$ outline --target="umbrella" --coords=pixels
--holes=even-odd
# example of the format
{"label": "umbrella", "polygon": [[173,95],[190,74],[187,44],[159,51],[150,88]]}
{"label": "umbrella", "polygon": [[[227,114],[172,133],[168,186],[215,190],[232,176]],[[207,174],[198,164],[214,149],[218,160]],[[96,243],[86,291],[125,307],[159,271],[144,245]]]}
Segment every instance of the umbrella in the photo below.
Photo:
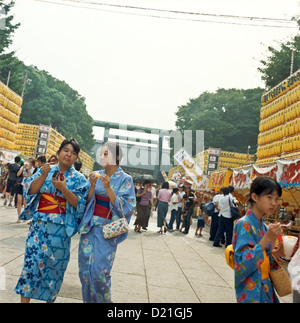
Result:
{"label": "umbrella", "polygon": [[132,179],[136,182],[144,182],[145,180],[149,180],[151,183],[156,182],[158,181],[155,179],[154,178],[152,175],[148,174],[144,174],[137,176]]}

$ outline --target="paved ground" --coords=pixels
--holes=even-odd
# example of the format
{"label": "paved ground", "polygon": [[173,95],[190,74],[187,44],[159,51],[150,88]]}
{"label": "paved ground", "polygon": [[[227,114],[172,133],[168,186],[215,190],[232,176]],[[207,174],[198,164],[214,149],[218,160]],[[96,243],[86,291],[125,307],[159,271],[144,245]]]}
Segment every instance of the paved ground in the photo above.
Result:
{"label": "paved ground", "polygon": [[[156,233],[156,214],[150,219],[149,230],[140,234],[132,231],[135,215],[131,220],[129,236],[125,241],[118,246],[116,257],[112,272],[112,301],[119,303],[200,303],[204,302],[232,303],[236,302],[234,290],[234,283],[233,270],[227,266],[224,256],[224,248],[213,248],[209,238],[207,226],[201,238],[194,236],[196,223],[194,222],[188,235],[177,232],[168,232],[163,235]],[[0,302],[19,302],[19,296],[14,293],[14,289],[23,265],[24,251],[24,246],[28,231],[28,225],[24,223],[16,224],[16,209],[0,206],[0,278],[4,276],[6,280],[0,279]],[[71,258],[60,293],[57,299],[57,303],[72,302],[82,303],[81,290],[78,274],[77,256],[79,236],[77,234],[72,240],[72,247]],[[292,296],[290,295],[281,299],[281,302],[292,303]]]}

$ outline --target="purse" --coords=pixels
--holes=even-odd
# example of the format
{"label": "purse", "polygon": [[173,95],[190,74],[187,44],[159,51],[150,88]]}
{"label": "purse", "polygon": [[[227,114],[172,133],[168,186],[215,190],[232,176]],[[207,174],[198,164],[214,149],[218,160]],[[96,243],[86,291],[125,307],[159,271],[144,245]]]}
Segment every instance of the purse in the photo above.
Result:
{"label": "purse", "polygon": [[240,212],[237,206],[232,205],[230,198],[229,196],[229,204],[230,208],[231,216],[233,220],[234,221],[239,218],[240,214]]}
{"label": "purse", "polygon": [[270,276],[273,286],[279,297],[283,297],[288,295],[292,293],[292,289],[291,285],[290,280],[287,274],[284,270],[282,266],[274,256],[272,255],[278,266],[278,269],[274,271],[270,271]]}
{"label": "purse", "polygon": [[122,218],[119,218],[119,219],[107,224],[106,223],[111,212],[110,210],[106,218],[106,220],[102,228],[103,232],[103,235],[105,239],[110,239],[120,235],[128,231],[129,229],[129,225],[124,215],[122,205],[120,200],[120,206],[122,214]]}

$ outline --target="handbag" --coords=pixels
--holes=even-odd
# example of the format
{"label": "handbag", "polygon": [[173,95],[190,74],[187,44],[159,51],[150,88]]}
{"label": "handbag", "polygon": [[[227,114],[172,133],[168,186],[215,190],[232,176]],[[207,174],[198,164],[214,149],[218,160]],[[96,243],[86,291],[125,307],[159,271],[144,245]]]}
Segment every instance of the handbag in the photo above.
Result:
{"label": "handbag", "polygon": [[120,235],[128,231],[129,229],[129,225],[124,215],[122,205],[120,200],[120,206],[122,214],[122,218],[120,218],[107,224],[106,223],[111,212],[110,210],[106,218],[106,220],[102,228],[103,232],[103,235],[105,239],[110,239]]}
{"label": "handbag", "polygon": [[231,201],[229,196],[229,204],[230,208],[231,216],[233,220],[234,221],[239,218],[240,214],[240,212],[238,208],[238,207],[235,206],[231,204]]}
{"label": "handbag", "polygon": [[292,289],[291,285],[290,280],[287,274],[284,270],[282,266],[274,256],[272,255],[278,266],[278,267],[279,268],[274,271],[270,271],[270,276],[273,286],[279,297],[283,297],[292,293]]}

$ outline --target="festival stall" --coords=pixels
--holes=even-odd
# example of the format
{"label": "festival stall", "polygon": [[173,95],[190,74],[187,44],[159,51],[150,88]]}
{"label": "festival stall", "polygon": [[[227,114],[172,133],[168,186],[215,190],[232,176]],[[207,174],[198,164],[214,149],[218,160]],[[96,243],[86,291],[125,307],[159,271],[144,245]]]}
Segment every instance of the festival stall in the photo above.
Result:
{"label": "festival stall", "polygon": [[236,196],[241,202],[246,203],[246,196],[249,191],[250,186],[255,177],[262,176],[270,176],[276,179],[282,187],[283,192],[278,207],[273,215],[269,215],[269,221],[279,221],[285,224],[290,224],[289,228],[285,228],[286,234],[294,234],[299,235],[300,231],[300,184],[300,159],[295,159],[291,160],[279,160],[273,163],[261,165],[258,164],[250,166],[246,168],[233,169],[230,185],[234,186]]}

